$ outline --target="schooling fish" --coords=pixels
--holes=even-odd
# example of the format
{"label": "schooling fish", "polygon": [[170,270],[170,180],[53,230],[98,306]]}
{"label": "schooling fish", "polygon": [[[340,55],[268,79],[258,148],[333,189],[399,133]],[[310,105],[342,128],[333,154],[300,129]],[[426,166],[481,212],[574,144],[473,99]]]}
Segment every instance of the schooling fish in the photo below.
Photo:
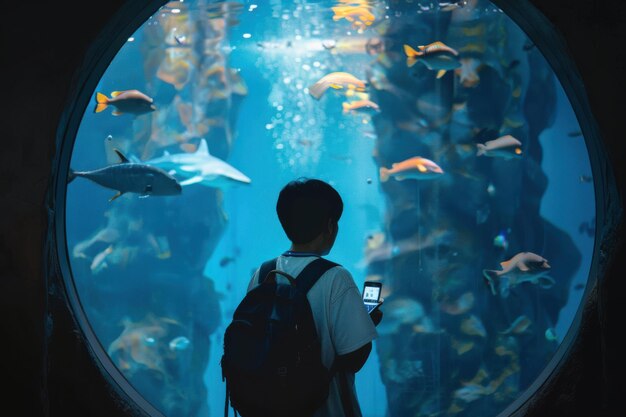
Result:
{"label": "schooling fish", "polygon": [[555,283],[554,279],[548,276],[551,268],[546,259],[536,254],[529,252],[520,252],[508,261],[501,262],[502,270],[483,270],[483,274],[486,281],[490,288],[493,295],[499,294],[503,297],[507,297],[510,289],[522,283],[527,282],[538,285],[543,288],[547,289],[552,287]]}
{"label": "schooling fish", "polygon": [[100,92],[96,92],[96,106],[94,110],[95,113],[100,113],[110,105],[114,106],[117,109],[112,112],[113,115],[120,115],[126,113],[137,115],[149,113],[156,110],[156,108],[153,103],[153,99],[138,90],[127,90],[123,91],[115,91],[111,93],[111,98]]}
{"label": "schooling fish", "polygon": [[119,191],[108,201],[112,201],[127,192],[137,193],[142,197],[146,197],[152,195],[176,195],[181,194],[182,188],[178,181],[172,176],[163,170],[147,164],[130,162],[118,149],[114,149],[120,159],[119,163],[107,166],[96,170],[78,172],[70,169],[68,183],[77,177],[84,177],[104,187]]}
{"label": "schooling fish", "polygon": [[375,113],[380,112],[379,105],[367,99],[362,100],[358,100],[350,102],[346,102],[342,103],[343,114],[347,114],[351,112],[371,112]]}
{"label": "schooling fish", "polygon": [[506,135],[496,139],[488,141],[483,144],[477,144],[477,151],[476,156],[480,156],[482,155],[492,157],[500,157],[506,159],[520,158],[523,153],[521,147],[522,143],[517,139],[510,135]]}
{"label": "schooling fish", "polygon": [[423,46],[418,46],[419,51],[404,43],[404,51],[407,57],[406,63],[408,67],[412,67],[418,60],[422,61],[428,69],[437,71],[437,78],[441,78],[449,70],[453,70],[461,67],[461,63],[459,59],[459,52],[439,41]]}
{"label": "schooling fish", "polygon": [[387,182],[391,176],[398,180],[410,179],[425,180],[439,178],[444,172],[436,163],[428,159],[417,156],[400,162],[392,164],[392,168],[380,167],[380,178],[381,182]]}
{"label": "schooling fish", "polygon": [[308,88],[310,95],[316,99],[319,100],[328,88],[332,88],[336,90],[344,89],[360,91],[365,91],[366,85],[365,81],[363,81],[351,74],[346,72],[333,72],[326,75]]}

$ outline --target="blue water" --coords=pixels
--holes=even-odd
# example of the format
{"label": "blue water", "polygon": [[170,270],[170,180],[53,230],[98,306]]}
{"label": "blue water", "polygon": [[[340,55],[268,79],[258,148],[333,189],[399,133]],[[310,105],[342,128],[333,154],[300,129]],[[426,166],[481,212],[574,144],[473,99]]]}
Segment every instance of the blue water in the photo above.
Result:
{"label": "blue water", "polygon": [[[70,167],[82,172],[117,162],[107,158],[106,136],[111,135],[117,148],[146,162],[164,153],[193,152],[202,137],[207,139],[210,153],[244,173],[252,182],[224,188],[194,184],[184,187],[181,196],[139,196],[129,193],[109,203],[116,192],[79,177],[67,187],[67,236],[74,281],[85,312],[102,345],[120,371],[143,396],[168,417],[222,415],[224,391],[219,364],[223,334],[256,266],[290,247],[275,214],[276,197],[285,183],[300,176],[317,177],[335,186],[345,202],[337,240],[328,257],[350,270],[359,289],[366,279],[381,279],[386,292],[384,327],[364,368],[357,375],[357,391],[364,416],[495,415],[520,396],[546,365],[569,329],[580,303],[591,263],[595,202],[588,155],[578,122],[563,89],[535,48],[522,49],[528,41],[522,31],[491,3],[480,0],[446,12],[444,2],[340,2],[320,1],[224,3],[220,10],[201,0],[170,3],[136,31],[105,71],[83,116]],[[461,50],[480,30],[482,21],[489,27],[488,53],[461,52],[461,57],[474,57],[484,64],[477,86],[462,86],[460,75],[451,71],[440,80],[420,62],[409,68],[401,44],[424,45],[440,40]],[[557,285],[546,289],[524,282],[507,295],[491,295],[480,271],[494,268],[522,250],[546,256]],[[347,89],[328,90],[319,101],[312,98],[307,88],[326,74],[342,70],[369,81],[366,93],[381,106],[381,114],[341,113]],[[536,165],[546,177],[545,193],[536,193],[518,161],[474,156],[475,145],[500,135],[513,134],[523,142],[524,158],[537,158],[533,146],[540,146],[544,157]],[[521,86],[522,96],[550,115],[532,147],[528,127],[542,118],[510,104],[507,115],[523,118],[521,128],[500,124],[491,137],[474,136],[506,106],[509,84]],[[113,106],[94,114],[95,94],[136,88],[154,98],[157,111],[148,114],[112,116]],[[379,169],[419,154],[443,165],[445,179],[380,181]],[[531,317],[531,326],[505,337],[502,331],[520,315]],[[357,8],[357,23],[332,18],[336,6]],[[387,47],[386,56],[364,51],[365,41],[381,38]],[[456,312],[448,305],[469,292],[473,301],[466,311]],[[450,102],[450,90],[457,103],[470,96],[465,108],[478,110],[470,119]],[[531,88],[532,74],[543,74],[545,85],[538,91]],[[167,347],[178,336],[191,341],[177,350]],[[453,117],[436,126],[441,107]],[[451,236],[425,245],[425,235]],[[499,232],[508,242],[504,249],[493,242]],[[239,76],[246,92],[231,90]],[[410,113],[422,117],[427,128],[416,125]],[[191,105],[190,122],[185,126],[185,105]],[[537,207],[521,204],[531,198],[539,199]],[[105,229],[110,232],[99,239],[88,240]],[[465,29],[461,42],[451,34]],[[497,42],[504,33],[508,37],[504,47]],[[371,254],[386,248],[381,260]],[[366,10],[376,17],[368,26]],[[406,120],[413,120],[411,128],[400,127]],[[495,194],[485,190],[495,183]],[[333,48],[321,46],[331,39]]]}

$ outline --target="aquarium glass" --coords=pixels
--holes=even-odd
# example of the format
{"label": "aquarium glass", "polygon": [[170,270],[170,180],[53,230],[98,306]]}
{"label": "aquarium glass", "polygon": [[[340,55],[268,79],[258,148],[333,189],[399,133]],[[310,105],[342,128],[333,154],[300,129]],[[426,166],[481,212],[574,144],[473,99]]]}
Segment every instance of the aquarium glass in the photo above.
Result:
{"label": "aquarium glass", "polygon": [[347,267],[360,290],[366,280],[382,282],[383,318],[369,359],[355,380],[364,417],[447,416],[495,416],[524,395],[555,355],[573,322],[588,280],[595,235],[594,185],[587,149],[576,115],[560,82],[539,49],[510,17],[490,1],[296,1],[220,2],[189,0],[164,4],[130,36],[105,70],[83,115],[72,152],[66,204],[67,243],[73,281],[89,324],[114,366],[141,396],[168,417],[203,417],[223,414],[225,389],[219,364],[225,330],[258,265],[290,248],[274,210],[280,188],[300,176],[323,179],[335,187],[345,201],[337,241],[327,258]]}

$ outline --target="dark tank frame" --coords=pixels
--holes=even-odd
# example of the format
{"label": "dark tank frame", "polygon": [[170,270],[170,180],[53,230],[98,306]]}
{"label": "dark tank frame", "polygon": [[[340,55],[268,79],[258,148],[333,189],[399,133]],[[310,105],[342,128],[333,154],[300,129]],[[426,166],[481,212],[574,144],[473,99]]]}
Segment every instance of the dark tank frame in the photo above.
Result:
{"label": "dark tank frame", "polygon": [[[46,276],[45,331],[44,359],[42,363],[41,391],[45,415],[63,415],[65,406],[68,410],[84,412],[89,409],[84,399],[73,398],[84,407],[67,404],[72,398],[72,390],[58,386],[78,372],[64,376],[62,366],[58,361],[65,358],[64,348],[73,346],[68,334],[79,334],[74,347],[83,360],[90,360],[96,367],[77,373],[103,382],[91,391],[102,391],[95,394],[87,389],[74,388],[74,392],[87,393],[98,405],[92,406],[90,415],[139,415],[162,416],[127,382],[99,344],[82,310],[79,298],[72,281],[65,237],[65,207],[66,179],[75,137],[85,108],[97,83],[115,55],[138,26],[142,25],[165,1],[132,0],[125,3],[119,2],[112,7],[117,9],[88,49],[83,63],[75,75],[65,108],[58,126],[50,187],[47,198],[48,231],[43,261]],[[615,265],[610,262],[621,247],[619,232],[622,220],[622,206],[606,151],[588,102],[583,84],[563,41],[548,19],[527,0],[491,0],[498,6],[526,32],[543,54],[560,81],[576,114],[584,136],[592,168],[596,198],[596,236],[591,268],[583,298],[568,333],[549,363],[530,388],[499,415],[539,415],[543,403],[553,397],[558,399],[559,385],[572,371],[570,366],[564,366],[571,353],[580,350],[583,326],[583,314],[599,314],[602,319],[609,310],[588,311],[597,308],[599,296],[607,297],[604,275],[610,270],[615,276]],[[600,371],[606,384],[617,379],[605,376],[612,372],[606,356]],[[604,406],[611,406],[611,391],[599,396],[605,401]],[[605,326],[607,320],[599,320]]]}

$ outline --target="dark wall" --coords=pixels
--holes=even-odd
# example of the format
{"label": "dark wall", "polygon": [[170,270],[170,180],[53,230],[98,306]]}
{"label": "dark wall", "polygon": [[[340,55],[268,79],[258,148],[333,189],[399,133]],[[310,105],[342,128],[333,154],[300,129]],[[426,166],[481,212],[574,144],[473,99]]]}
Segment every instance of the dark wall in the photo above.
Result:
{"label": "dark wall", "polygon": [[[136,416],[117,391],[111,391],[89,353],[65,306],[57,302],[47,303],[43,256],[43,244],[47,227],[47,218],[44,206],[59,121],[71,91],[73,79],[87,51],[106,23],[125,2],[117,0],[102,2],[11,2],[3,5],[0,25],[2,90],[0,102],[2,121],[0,160],[0,300],[2,331],[0,366],[5,388],[1,389],[0,416]],[[607,272],[588,299],[581,329],[570,355],[539,396],[520,414],[536,416],[605,416],[625,415],[623,396],[626,390],[622,371],[626,344],[623,340],[622,306],[625,286],[621,259],[626,255],[619,228],[615,239],[601,249],[608,255],[614,254],[613,261],[606,264]],[[617,0],[532,0],[533,4],[546,15],[563,35],[586,88],[591,109],[598,124],[620,190],[625,190],[624,133],[626,83],[623,78],[626,71],[626,5]],[[52,310],[55,320],[46,324],[46,311]]]}

